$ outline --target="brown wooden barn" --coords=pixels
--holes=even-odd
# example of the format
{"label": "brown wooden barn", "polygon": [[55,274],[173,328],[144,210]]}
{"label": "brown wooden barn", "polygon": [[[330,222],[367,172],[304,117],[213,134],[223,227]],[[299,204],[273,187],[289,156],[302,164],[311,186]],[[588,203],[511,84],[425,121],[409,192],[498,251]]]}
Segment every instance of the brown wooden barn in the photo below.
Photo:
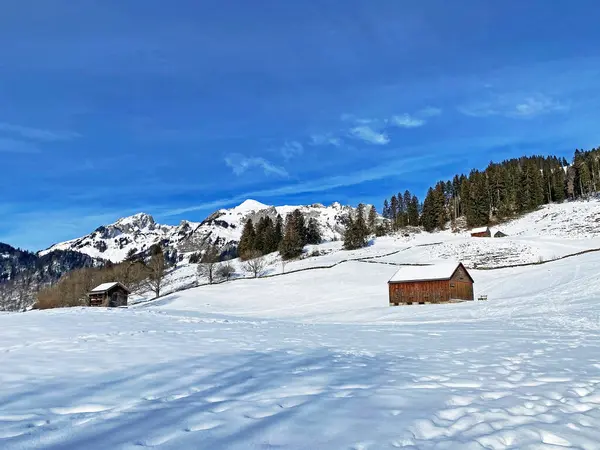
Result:
{"label": "brown wooden barn", "polygon": [[421,266],[405,266],[400,268],[388,282],[389,292],[389,305],[440,303],[448,302],[474,300],[474,293],[473,289],[474,281],[462,263],[444,263],[435,265]]}
{"label": "brown wooden barn", "polygon": [[491,231],[489,227],[482,227],[480,228],[475,228],[471,230],[471,237],[491,237]]}
{"label": "brown wooden barn", "polygon": [[129,289],[119,282],[110,282],[108,283],[104,283],[91,290],[88,295],[88,306],[95,306],[112,307],[127,306],[128,302],[128,296],[130,293]]}

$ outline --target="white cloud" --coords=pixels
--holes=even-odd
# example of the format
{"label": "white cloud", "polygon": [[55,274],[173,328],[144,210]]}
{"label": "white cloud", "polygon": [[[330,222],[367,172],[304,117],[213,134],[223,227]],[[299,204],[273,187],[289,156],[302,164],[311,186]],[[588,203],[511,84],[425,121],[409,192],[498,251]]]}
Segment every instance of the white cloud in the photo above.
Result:
{"label": "white cloud", "polygon": [[401,115],[396,115],[392,117],[390,121],[392,125],[403,128],[416,128],[425,125],[426,121],[422,119],[412,116],[408,114]]}
{"label": "white cloud", "polygon": [[300,142],[294,141],[286,141],[282,147],[281,147],[280,151],[283,157],[287,160],[291,159],[302,154],[304,150],[303,146]]}
{"label": "white cloud", "polygon": [[339,148],[342,144],[342,140],[330,133],[326,133],[324,134],[315,134],[311,135],[311,145],[331,145]]}
{"label": "white cloud", "polygon": [[350,135],[356,138],[372,144],[379,145],[387,145],[390,141],[389,137],[384,133],[376,130],[369,126],[365,125],[361,125],[355,127],[350,130]]}
{"label": "white cloud", "polygon": [[253,168],[261,168],[266,175],[276,175],[282,177],[288,177],[288,172],[282,167],[277,166],[262,157],[246,157],[240,154],[235,153],[225,157],[225,162],[232,170],[235,175],[241,175]]}
{"label": "white cloud", "polygon": [[507,95],[497,96],[490,101],[477,102],[462,106],[458,108],[460,112],[468,116],[477,117],[502,116],[512,118],[530,118],[545,114],[564,111],[568,109],[566,105],[556,100],[541,94],[534,94],[532,95]]}
{"label": "white cloud", "polygon": [[28,127],[6,123],[0,123],[0,132],[15,134],[27,139],[50,142],[72,140],[82,136],[77,133],[68,131],[55,131]]}

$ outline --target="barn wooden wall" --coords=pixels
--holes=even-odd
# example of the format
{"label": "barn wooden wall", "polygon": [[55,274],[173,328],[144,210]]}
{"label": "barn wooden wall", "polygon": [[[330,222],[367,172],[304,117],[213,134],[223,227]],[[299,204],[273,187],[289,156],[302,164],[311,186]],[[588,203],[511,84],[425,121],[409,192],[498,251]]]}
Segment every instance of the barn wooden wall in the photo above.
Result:
{"label": "barn wooden wall", "polygon": [[390,303],[394,304],[397,303],[401,304],[410,303],[435,303],[446,302],[450,300],[449,281],[425,281],[423,282],[415,282],[395,283],[389,284],[390,296]]}

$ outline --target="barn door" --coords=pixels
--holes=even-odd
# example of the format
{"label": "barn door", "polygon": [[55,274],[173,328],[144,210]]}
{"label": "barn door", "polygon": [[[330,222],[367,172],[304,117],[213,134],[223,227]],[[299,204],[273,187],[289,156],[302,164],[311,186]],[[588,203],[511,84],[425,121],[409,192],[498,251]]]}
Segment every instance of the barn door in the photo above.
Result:
{"label": "barn door", "polygon": [[454,299],[458,299],[458,287],[456,282],[451,281],[450,284],[450,300]]}

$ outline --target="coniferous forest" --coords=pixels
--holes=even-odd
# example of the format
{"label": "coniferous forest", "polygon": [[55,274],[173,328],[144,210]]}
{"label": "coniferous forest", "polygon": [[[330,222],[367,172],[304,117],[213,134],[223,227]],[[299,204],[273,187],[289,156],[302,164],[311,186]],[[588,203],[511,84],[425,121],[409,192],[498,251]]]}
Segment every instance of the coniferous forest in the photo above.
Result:
{"label": "coniferous forest", "polygon": [[467,175],[458,173],[450,180],[438,182],[428,189],[425,199],[421,204],[417,197],[407,191],[397,194],[384,201],[383,216],[388,219],[392,231],[409,226],[421,225],[427,231],[444,228],[448,222],[464,216],[469,227],[486,225],[532,211],[544,204],[585,197],[598,192],[600,188],[600,147],[588,151],[576,150],[570,164],[565,158],[536,156],[509,159],[499,163],[490,163],[484,171],[474,169]]}

